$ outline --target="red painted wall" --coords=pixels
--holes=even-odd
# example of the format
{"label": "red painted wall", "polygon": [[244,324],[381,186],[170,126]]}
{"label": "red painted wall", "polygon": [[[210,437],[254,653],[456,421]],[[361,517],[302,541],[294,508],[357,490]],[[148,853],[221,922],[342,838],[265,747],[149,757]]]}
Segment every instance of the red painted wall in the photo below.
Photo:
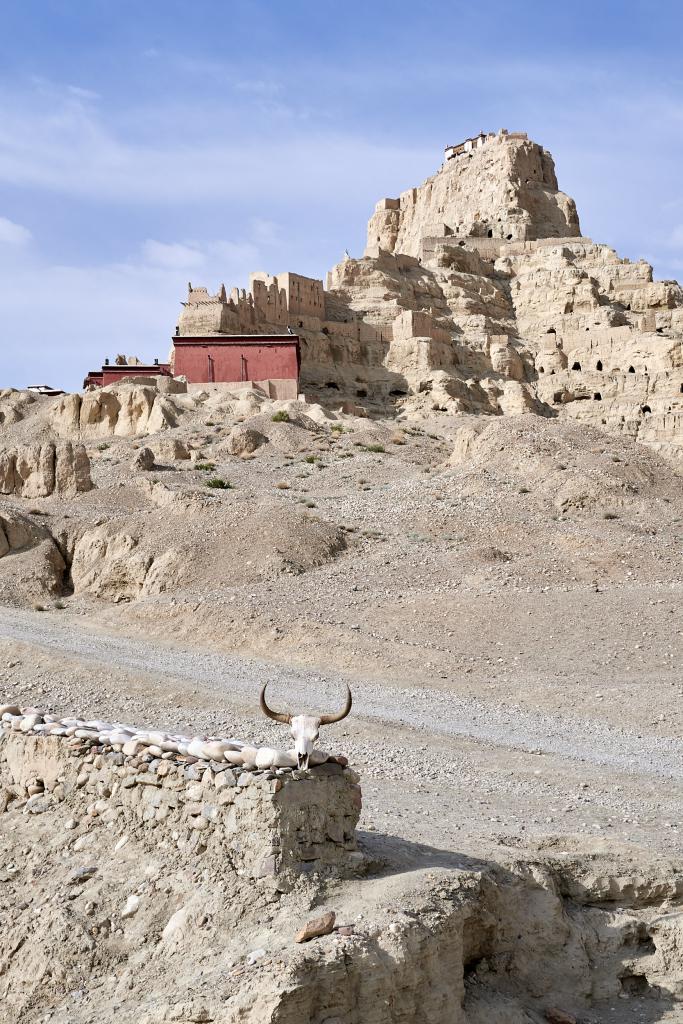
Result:
{"label": "red painted wall", "polygon": [[100,372],[103,379],[103,386],[115,383],[126,377],[170,375],[170,371],[169,364],[139,365],[113,365],[104,366]]}
{"label": "red painted wall", "polygon": [[224,338],[209,337],[173,338],[175,357],[174,370],[175,376],[184,375],[190,383],[235,382],[245,380],[258,381],[272,379],[298,379],[300,362],[299,339],[295,336],[276,336],[272,337],[252,336],[232,336]]}

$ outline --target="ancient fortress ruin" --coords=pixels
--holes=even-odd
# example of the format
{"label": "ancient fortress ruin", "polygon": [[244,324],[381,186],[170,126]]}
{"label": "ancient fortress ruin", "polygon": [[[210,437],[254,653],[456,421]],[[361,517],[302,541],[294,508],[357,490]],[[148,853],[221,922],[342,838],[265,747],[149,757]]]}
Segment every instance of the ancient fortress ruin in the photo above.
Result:
{"label": "ancient fortress ruin", "polygon": [[300,389],[317,400],[341,400],[377,413],[392,408],[407,413],[422,408],[449,413],[516,414],[530,412],[546,416],[567,416],[631,436],[653,447],[680,455],[683,444],[683,291],[675,281],[654,281],[650,264],[622,259],[611,248],[582,235],[574,200],[559,190],[552,156],[523,132],[482,133],[446,149],[444,163],[433,177],[397,197],[381,199],[369,221],[366,252],[360,258],[347,257],[329,272],[326,283],[294,274],[252,274],[248,291],[190,287],[176,327],[176,337],[200,340],[297,335],[301,352]]}

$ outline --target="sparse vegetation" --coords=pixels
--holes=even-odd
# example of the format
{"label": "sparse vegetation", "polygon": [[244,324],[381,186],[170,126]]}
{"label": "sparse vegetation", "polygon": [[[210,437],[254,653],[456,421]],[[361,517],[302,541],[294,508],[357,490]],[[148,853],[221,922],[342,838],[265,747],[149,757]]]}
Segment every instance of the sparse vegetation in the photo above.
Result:
{"label": "sparse vegetation", "polygon": [[110,444],[107,442],[102,442],[97,446],[97,450],[100,451],[105,451],[110,448]]}
{"label": "sparse vegetation", "polygon": [[215,468],[215,463],[211,462],[201,462],[196,464],[196,469],[202,471],[213,471]]}
{"label": "sparse vegetation", "polygon": [[206,486],[211,488],[218,489],[232,489],[233,487],[232,483],[224,479],[217,477],[213,477],[206,481]]}
{"label": "sparse vegetation", "polygon": [[289,422],[290,420],[289,414],[285,410],[281,410],[272,415],[271,420],[274,422]]}
{"label": "sparse vegetation", "polygon": [[385,449],[384,445],[380,444],[373,444],[365,446],[365,450],[371,453],[385,453]]}

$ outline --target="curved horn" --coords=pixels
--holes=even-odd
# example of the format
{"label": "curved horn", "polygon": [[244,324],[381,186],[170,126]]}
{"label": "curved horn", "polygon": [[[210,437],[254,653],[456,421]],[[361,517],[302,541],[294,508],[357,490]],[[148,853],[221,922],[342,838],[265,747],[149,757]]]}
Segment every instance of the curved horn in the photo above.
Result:
{"label": "curved horn", "polygon": [[268,706],[265,699],[265,694],[268,683],[265,683],[262,688],[260,694],[260,707],[265,716],[266,716],[274,721],[284,724],[291,724],[291,715],[272,711]]}
{"label": "curved horn", "polygon": [[329,725],[340,721],[346,717],[350,713],[352,706],[352,695],[349,687],[347,683],[347,697],[345,705],[342,711],[338,714],[324,715],[320,717],[320,725]]}

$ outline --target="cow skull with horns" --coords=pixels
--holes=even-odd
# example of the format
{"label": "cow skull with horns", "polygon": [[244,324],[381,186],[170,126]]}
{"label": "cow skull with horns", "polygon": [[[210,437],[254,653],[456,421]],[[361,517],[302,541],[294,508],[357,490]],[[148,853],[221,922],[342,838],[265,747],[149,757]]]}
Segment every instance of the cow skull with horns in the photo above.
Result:
{"label": "cow skull with horns", "polygon": [[265,697],[267,683],[262,687],[260,695],[260,703],[261,709],[266,716],[274,721],[291,726],[291,733],[294,739],[294,747],[299,769],[307,769],[309,765],[309,760],[313,752],[314,741],[318,738],[320,727],[341,721],[350,713],[352,705],[352,694],[347,684],[347,695],[345,705],[341,712],[317,717],[306,715],[292,715],[273,711],[268,707]]}

